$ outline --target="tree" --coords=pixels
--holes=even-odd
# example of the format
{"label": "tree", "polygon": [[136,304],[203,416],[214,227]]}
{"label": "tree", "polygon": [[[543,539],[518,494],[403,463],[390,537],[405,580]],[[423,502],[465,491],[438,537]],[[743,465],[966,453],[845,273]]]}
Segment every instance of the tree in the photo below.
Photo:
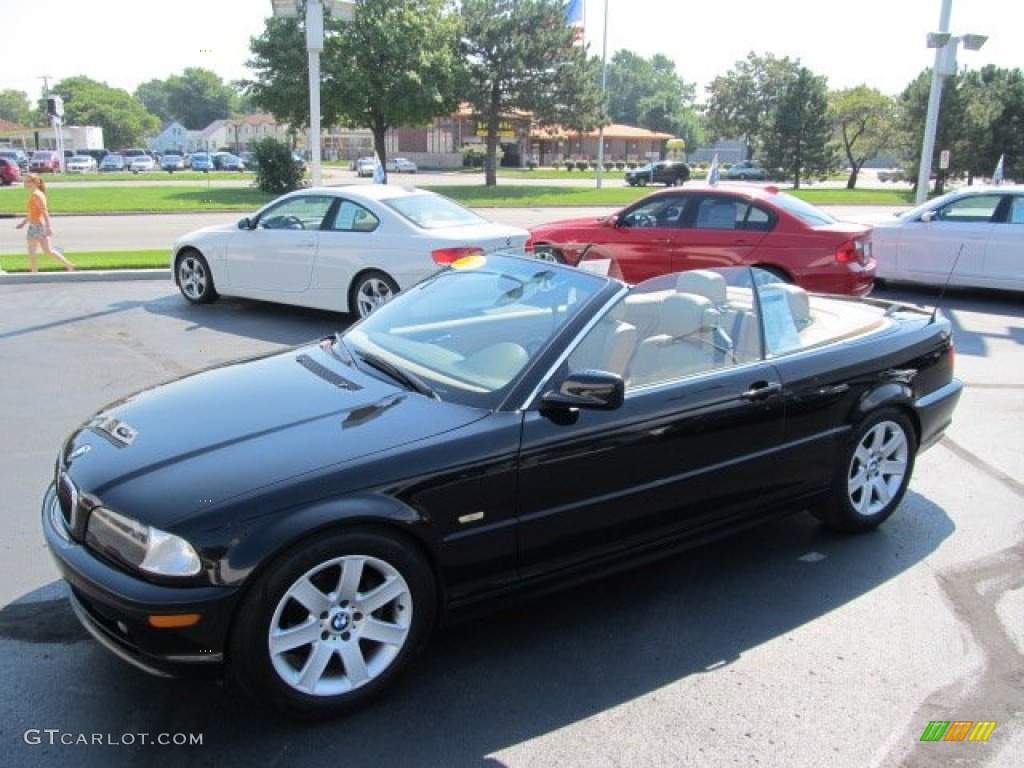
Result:
{"label": "tree", "polygon": [[229,118],[236,110],[239,96],[232,87],[225,84],[217,74],[209,70],[194,67],[185,69],[182,74],[169,77],[165,83],[168,114],[180,122],[186,129],[195,130],[204,128],[216,120]]}
{"label": "tree", "polygon": [[782,169],[794,179],[794,188],[799,189],[801,179],[804,175],[827,173],[832,156],[828,146],[831,133],[827,112],[828,106],[826,81],[805,67],[799,67],[794,78],[786,84],[775,107],[768,118],[763,140],[766,160],[769,167]]}
{"label": "tree", "polygon": [[[931,69],[922,71],[904,90],[897,99],[897,138],[901,153],[909,159],[907,170],[910,177],[916,181],[920,165],[920,156],[931,83]],[[960,152],[953,149],[961,140],[964,121],[963,107],[958,88],[958,77],[952,76],[943,79],[941,107],[936,128],[935,153],[933,168],[937,169],[939,152],[944,149],[950,150],[952,163],[945,173],[956,174],[960,160]],[[943,174],[937,174],[936,192],[941,193],[943,185]]]}
{"label": "tree", "polygon": [[155,133],[159,128],[159,120],[151,114],[125,90],[113,88],[84,76],[79,76],[61,80],[50,90],[63,98],[66,124],[93,125],[103,127],[105,143],[111,148],[126,147],[141,144],[145,136]]}
{"label": "tree", "polygon": [[627,50],[619,50],[612,58],[607,70],[608,113],[610,121],[668,133],[683,138],[690,149],[697,148],[703,139],[701,121],[693,107],[695,84],[683,81],[677,74],[674,62],[660,53],[647,60]]}
{"label": "tree", "polygon": [[[457,105],[457,84],[461,66],[458,55],[459,20],[448,0],[361,0],[352,21],[326,19],[324,50],[321,59],[321,118],[325,125],[341,123],[368,128],[373,133],[375,149],[383,164],[387,158],[385,135],[389,128],[424,124],[437,115],[451,114]],[[309,126],[309,95],[305,36],[299,19],[269,19],[263,35],[251,41],[253,56],[248,65],[259,75],[255,81],[245,82],[246,92],[252,101],[294,127]]]}
{"label": "tree", "polygon": [[216,73],[200,68],[186,68],[181,75],[172,76],[165,80],[151,80],[141,84],[135,91],[135,96],[148,110],[162,121],[177,120],[186,128],[192,130],[202,129],[218,119],[226,119],[236,111],[238,104],[238,93],[230,86],[225,84]]}
{"label": "tree", "polygon": [[716,77],[708,87],[709,99],[707,107],[708,128],[712,135],[745,139],[749,148],[757,147],[762,141],[764,131],[783,92],[796,76],[800,66],[799,61],[793,61],[787,57],[779,59],[770,54],[760,56],[751,51],[745,60],[740,62],[724,76]]}
{"label": "tree", "polygon": [[894,100],[876,89],[863,85],[854,88],[830,92],[828,99],[828,115],[833,128],[834,139],[851,170],[846,189],[855,189],[859,172],[864,163],[892,146],[894,130],[893,125],[895,105]]}
{"label": "tree", "polygon": [[168,107],[168,92],[165,80],[153,79],[138,85],[133,95],[148,111],[162,122],[166,122],[175,118]]}
{"label": "tree", "polygon": [[23,126],[29,126],[38,119],[38,114],[33,112],[28,95],[22,91],[12,90],[0,91],[0,119],[5,120]]}
{"label": "tree", "polygon": [[601,91],[599,62],[573,43],[574,31],[567,26],[563,0],[463,0],[462,5],[463,34],[462,47],[466,62],[466,99],[486,124],[485,185],[495,186],[500,119],[516,112],[530,112],[540,126],[557,126],[582,132],[592,130],[606,120],[604,113],[604,95]]}
{"label": "tree", "polygon": [[990,176],[1001,156],[1005,156],[1004,171],[1007,177],[1020,178],[1024,167],[1021,149],[1024,145],[1024,74],[1020,69],[1008,70],[989,65],[980,70],[963,72],[958,75],[958,89],[963,107],[962,135],[958,138],[954,151],[957,155],[957,166],[966,172],[970,184],[975,176]]}

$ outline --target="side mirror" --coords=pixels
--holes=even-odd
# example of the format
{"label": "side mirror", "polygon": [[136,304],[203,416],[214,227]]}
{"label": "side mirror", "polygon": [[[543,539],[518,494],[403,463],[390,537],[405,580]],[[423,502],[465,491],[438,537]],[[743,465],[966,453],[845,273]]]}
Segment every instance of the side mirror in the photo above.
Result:
{"label": "side mirror", "polygon": [[253,229],[253,223],[249,217],[244,217],[237,222],[237,228],[241,230],[248,230]]}
{"label": "side mirror", "polygon": [[542,397],[542,408],[559,410],[568,409],[614,410],[622,406],[624,399],[624,382],[621,376],[605,371],[586,370],[571,373],[561,382],[557,389],[546,392]]}
{"label": "side mirror", "polygon": [[936,211],[929,210],[921,214],[919,221],[927,223],[933,221],[936,217]]}
{"label": "side mirror", "polygon": [[606,217],[605,221],[605,225],[613,228],[618,227],[620,223],[618,214],[613,214]]}

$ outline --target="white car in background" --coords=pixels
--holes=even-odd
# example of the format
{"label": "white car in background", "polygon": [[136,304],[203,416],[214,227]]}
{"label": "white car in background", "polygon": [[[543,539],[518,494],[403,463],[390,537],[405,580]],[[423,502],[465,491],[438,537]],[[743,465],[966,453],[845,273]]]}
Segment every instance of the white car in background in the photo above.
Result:
{"label": "white car in background", "polygon": [[376,166],[376,159],[373,157],[361,157],[356,160],[355,169],[359,177],[372,177],[374,174]]}
{"label": "white car in background", "polygon": [[365,185],[304,189],[284,195],[233,225],[207,227],[181,237],[172,248],[171,266],[176,284],[186,300],[197,305],[228,295],[343,312],[362,317],[418,281],[463,258],[494,253],[525,253],[527,230],[491,222],[447,198],[426,190],[387,185]]}
{"label": "white car in background", "polygon": [[96,160],[92,156],[86,155],[74,155],[66,161],[66,172],[70,174],[75,173],[93,173],[98,171],[98,166]]}
{"label": "white car in background", "polygon": [[154,170],[156,166],[154,159],[147,155],[138,155],[131,158],[129,168],[132,173],[146,172]]}
{"label": "white car in background", "polygon": [[1024,184],[961,188],[902,213],[892,220],[874,223],[872,234],[873,254],[877,262],[876,278],[936,285],[988,288],[1024,291]]}
{"label": "white car in background", "polygon": [[403,157],[396,157],[388,160],[386,164],[386,171],[396,173],[417,173],[418,168],[415,162]]}

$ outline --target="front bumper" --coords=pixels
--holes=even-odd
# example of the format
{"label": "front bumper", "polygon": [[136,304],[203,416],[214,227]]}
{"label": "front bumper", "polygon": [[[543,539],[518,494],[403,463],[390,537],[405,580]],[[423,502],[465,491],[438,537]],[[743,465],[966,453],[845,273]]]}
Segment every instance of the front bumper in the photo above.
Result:
{"label": "front bumper", "polygon": [[[239,596],[239,588],[208,586],[168,586],[153,584],[107,564],[80,543],[69,539],[56,499],[55,487],[51,485],[43,499],[42,524],[47,544],[61,574],[71,589],[71,604],[84,627],[103,645],[124,660],[151,673],[169,675],[218,672],[223,661],[230,621]],[[189,627],[157,628],[150,621],[151,616],[175,616],[183,614],[199,614],[200,621]]]}

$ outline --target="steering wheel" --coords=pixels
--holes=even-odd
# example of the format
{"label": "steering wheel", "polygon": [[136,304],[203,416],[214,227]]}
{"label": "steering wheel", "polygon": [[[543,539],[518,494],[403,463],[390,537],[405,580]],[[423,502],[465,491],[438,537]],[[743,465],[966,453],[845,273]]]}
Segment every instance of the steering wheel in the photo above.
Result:
{"label": "steering wheel", "polygon": [[298,229],[305,229],[301,219],[293,215],[284,215],[282,216],[275,216],[268,219],[263,222],[263,228],[270,229],[287,229],[291,230]]}
{"label": "steering wheel", "polygon": [[653,215],[646,213],[635,213],[632,218],[635,226],[639,228],[652,228],[657,226],[657,220]]}

